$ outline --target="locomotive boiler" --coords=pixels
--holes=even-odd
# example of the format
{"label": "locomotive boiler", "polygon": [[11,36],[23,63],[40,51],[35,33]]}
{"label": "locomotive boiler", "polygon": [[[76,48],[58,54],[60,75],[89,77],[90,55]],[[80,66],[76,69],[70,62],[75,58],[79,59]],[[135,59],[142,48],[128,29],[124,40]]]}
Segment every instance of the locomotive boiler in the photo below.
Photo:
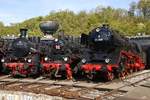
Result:
{"label": "locomotive boiler", "polygon": [[81,44],[85,46],[81,49],[82,53],[82,59],[79,65],[78,66],[78,70],[80,70],[84,76],[85,76],[89,79],[98,79],[102,77],[107,80],[112,80],[116,77],[122,78],[126,75],[134,71],[142,70],[146,67],[145,66],[144,62],[141,56],[142,52],[140,46],[138,46],[138,44],[130,42],[129,40],[119,35],[119,32],[113,30],[107,25],[103,25],[102,27],[98,27],[90,31],[88,35],[84,34],[81,35]]}
{"label": "locomotive boiler", "polygon": [[25,77],[30,76],[34,75],[33,76],[37,74],[39,69],[39,56],[37,48],[37,45],[34,44],[36,44],[35,41],[30,40],[26,37],[27,33],[27,29],[20,29],[20,37],[13,40],[9,48],[10,49],[6,51],[6,56],[2,58],[1,63],[2,61],[3,71],[4,73],[8,74],[12,74],[12,76],[18,76]]}

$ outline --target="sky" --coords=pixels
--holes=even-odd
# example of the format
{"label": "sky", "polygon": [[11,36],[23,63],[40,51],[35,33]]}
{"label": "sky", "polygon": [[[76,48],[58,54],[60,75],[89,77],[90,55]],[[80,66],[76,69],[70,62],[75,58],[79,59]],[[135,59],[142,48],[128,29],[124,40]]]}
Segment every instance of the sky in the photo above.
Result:
{"label": "sky", "polygon": [[56,11],[68,9],[73,11],[77,13],[78,12],[82,10],[90,11],[91,10],[95,8],[100,5],[103,6],[110,6],[116,8],[121,8],[128,9],[131,2],[138,2],[138,0],[0,0],[0,22],[1,20],[4,24],[5,25],[10,25],[10,23],[16,23],[21,22],[28,19],[38,16],[44,16],[49,14],[49,12],[54,11]]}

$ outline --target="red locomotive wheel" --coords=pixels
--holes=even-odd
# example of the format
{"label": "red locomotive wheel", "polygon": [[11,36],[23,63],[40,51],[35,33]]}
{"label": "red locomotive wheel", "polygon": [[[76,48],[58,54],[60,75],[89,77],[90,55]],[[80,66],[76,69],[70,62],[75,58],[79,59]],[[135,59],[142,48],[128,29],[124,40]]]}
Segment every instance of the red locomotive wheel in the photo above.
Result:
{"label": "red locomotive wheel", "polygon": [[107,77],[106,77],[108,81],[111,81],[115,78],[114,73],[110,72],[107,72]]}
{"label": "red locomotive wheel", "polygon": [[129,69],[129,73],[132,74],[133,73],[133,69]]}
{"label": "red locomotive wheel", "polygon": [[86,75],[87,78],[91,80],[95,79],[93,78],[95,77],[91,74]]}
{"label": "red locomotive wheel", "polygon": [[127,68],[124,72],[126,77],[127,76],[131,73],[130,72]]}
{"label": "red locomotive wheel", "polygon": [[128,73],[131,74],[133,73],[133,69],[132,68],[128,70]]}
{"label": "red locomotive wheel", "polygon": [[121,72],[119,75],[119,79],[124,80],[126,78],[126,74],[125,71]]}

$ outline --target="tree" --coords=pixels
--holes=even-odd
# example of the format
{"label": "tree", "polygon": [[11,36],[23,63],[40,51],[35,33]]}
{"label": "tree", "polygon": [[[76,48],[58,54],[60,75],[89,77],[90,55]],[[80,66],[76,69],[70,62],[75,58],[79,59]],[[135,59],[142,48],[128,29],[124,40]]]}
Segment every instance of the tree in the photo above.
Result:
{"label": "tree", "polygon": [[137,6],[136,2],[132,2],[130,5],[129,12],[130,17],[131,16],[135,16],[135,12],[137,8]]}
{"label": "tree", "polygon": [[138,8],[139,8],[145,19],[146,17],[147,19],[150,18],[150,0],[140,0],[138,4]]}
{"label": "tree", "polygon": [[[143,0],[142,0],[137,3],[133,2],[134,3],[131,3],[129,11],[131,13],[128,13],[128,10],[124,9],[119,9],[121,8],[116,9],[111,7],[105,7],[99,6],[89,12],[83,11],[77,13],[73,13],[75,12],[69,10],[57,11],[52,11],[46,16],[41,16],[29,19],[21,23],[16,23],[8,27],[4,26],[2,22],[0,22],[0,34],[5,34],[3,35],[10,34],[19,34],[19,28],[27,28],[29,31],[29,35],[43,36],[41,35],[43,35],[39,28],[39,23],[41,23],[43,21],[53,20],[58,21],[58,22],[60,25],[59,30],[63,30],[65,34],[70,35],[79,35],[82,33],[87,33],[92,29],[101,25],[104,23],[106,23],[110,24],[111,27],[121,32],[122,34],[127,35],[134,35],[138,33],[139,32],[145,32],[146,34],[150,34],[150,19],[148,18],[149,12],[146,10],[143,11],[142,9],[149,9],[148,6],[150,4],[143,5]],[[137,10],[144,14],[145,17],[142,17],[140,13],[139,16],[135,15]],[[144,0],[146,2],[148,1]]]}
{"label": "tree", "polygon": [[0,28],[3,28],[4,26],[3,22],[0,21]]}

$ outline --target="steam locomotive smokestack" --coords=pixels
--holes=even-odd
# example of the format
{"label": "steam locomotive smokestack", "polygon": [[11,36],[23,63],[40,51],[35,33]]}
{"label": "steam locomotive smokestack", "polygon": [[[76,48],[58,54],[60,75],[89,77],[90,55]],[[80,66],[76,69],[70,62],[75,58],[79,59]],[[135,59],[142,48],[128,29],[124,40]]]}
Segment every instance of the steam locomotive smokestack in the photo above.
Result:
{"label": "steam locomotive smokestack", "polygon": [[21,38],[25,38],[27,34],[27,32],[28,30],[24,28],[21,28],[20,31],[20,36]]}
{"label": "steam locomotive smokestack", "polygon": [[103,24],[102,27],[108,29],[109,29],[109,24]]}

